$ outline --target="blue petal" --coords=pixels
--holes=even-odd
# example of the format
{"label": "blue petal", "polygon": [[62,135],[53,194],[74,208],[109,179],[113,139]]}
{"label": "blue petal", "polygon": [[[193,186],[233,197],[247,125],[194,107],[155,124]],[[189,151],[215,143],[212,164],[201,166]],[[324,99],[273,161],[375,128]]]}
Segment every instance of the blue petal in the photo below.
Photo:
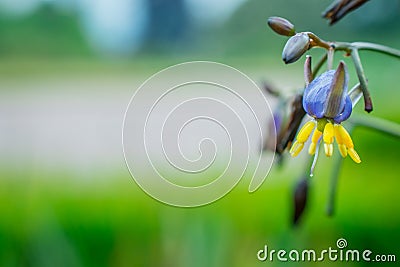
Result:
{"label": "blue petal", "polygon": [[347,95],[347,91],[348,77],[347,68],[344,62],[341,61],[333,77],[332,78],[331,85],[324,108],[324,114],[326,118],[333,118],[339,115],[343,111],[345,104],[345,99]]}
{"label": "blue petal", "polygon": [[350,116],[352,112],[352,104],[351,100],[349,96],[346,96],[345,103],[342,113],[335,117],[334,120],[335,123],[340,123],[348,119]]}
{"label": "blue petal", "polygon": [[328,94],[331,87],[332,80],[335,72],[333,69],[329,71],[325,72],[312,81],[305,89],[303,97],[303,107],[307,113],[311,116],[315,118],[320,118],[324,117],[324,105],[327,100]]}

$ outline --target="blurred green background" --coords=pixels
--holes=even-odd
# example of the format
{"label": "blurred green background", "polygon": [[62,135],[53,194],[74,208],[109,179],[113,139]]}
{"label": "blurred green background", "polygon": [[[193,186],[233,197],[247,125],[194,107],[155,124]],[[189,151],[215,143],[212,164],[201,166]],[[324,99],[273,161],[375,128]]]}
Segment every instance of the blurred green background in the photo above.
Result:
{"label": "blurred green background", "polygon": [[[335,215],[329,218],[325,213],[333,162],[322,156],[311,185],[308,205],[300,227],[291,227],[293,187],[304,172],[303,160],[287,158],[285,166],[278,168],[274,167],[263,186],[253,194],[247,193],[248,178],[243,179],[233,191],[221,200],[205,207],[186,209],[167,206],[147,196],[134,182],[125,166],[121,145],[121,128],[124,111],[134,91],[147,78],[163,68],[189,60],[210,60],[228,64],[244,72],[257,82],[264,80],[283,90],[294,90],[302,86],[302,62],[285,66],[279,57],[286,39],[267,29],[265,19],[276,14],[290,19],[299,30],[310,30],[327,40],[358,41],[372,41],[400,48],[400,1],[372,1],[330,28],[320,15],[330,1],[249,0],[223,1],[155,0],[47,1],[1,0],[0,6],[0,266],[277,266],[285,264],[278,262],[259,262],[255,254],[266,245],[273,249],[324,249],[334,247],[338,238],[346,238],[351,249],[369,249],[377,254],[399,254],[400,228],[399,140],[367,129],[357,129],[351,134],[364,163],[357,165],[347,158],[340,173]],[[398,79],[400,61],[386,56],[363,51],[362,58],[375,106],[372,115],[400,123]],[[344,263],[327,261],[311,264],[321,266],[340,266]],[[368,266],[374,263],[350,262],[347,266]],[[360,104],[355,112],[363,112]],[[352,84],[356,81],[352,70]]]}

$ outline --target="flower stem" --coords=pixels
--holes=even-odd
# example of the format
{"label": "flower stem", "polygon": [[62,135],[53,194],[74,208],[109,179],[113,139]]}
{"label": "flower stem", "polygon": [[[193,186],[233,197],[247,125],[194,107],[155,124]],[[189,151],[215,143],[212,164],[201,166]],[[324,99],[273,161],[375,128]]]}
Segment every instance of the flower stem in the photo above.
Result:
{"label": "flower stem", "polygon": [[354,43],[346,42],[333,42],[332,45],[336,51],[345,51],[351,53],[353,49],[362,50],[366,50],[378,52],[391,56],[393,56],[397,58],[400,58],[400,50],[396,49],[383,45],[367,42],[352,42]]}
{"label": "flower stem", "polygon": [[399,58],[400,58],[400,50],[399,50],[389,47],[383,45],[366,42],[353,42],[355,43],[351,43],[352,47],[353,47],[359,50],[367,50],[374,51],[382,53]]}
{"label": "flower stem", "polygon": [[310,31],[305,33],[312,39],[312,46],[322,47],[328,50],[331,48],[333,48],[338,51],[345,51],[351,53],[353,49],[362,50],[367,50],[379,52],[385,54],[399,58],[400,58],[400,50],[389,47],[384,45],[367,42],[332,42],[326,41],[322,39]]}
{"label": "flower stem", "polygon": [[332,216],[334,213],[335,200],[336,196],[338,181],[342,164],[343,160],[341,156],[337,157],[333,167],[330,184],[328,196],[328,200],[326,210],[326,212],[328,216]]}
{"label": "flower stem", "polygon": [[333,68],[334,52],[334,50],[331,46],[328,50],[327,55],[327,60],[328,70],[332,70]]}
{"label": "flower stem", "polygon": [[310,38],[311,38],[314,44],[314,46],[318,46],[323,48],[328,49],[332,46],[331,45],[329,42],[323,40],[313,33],[311,32],[306,32],[309,37]]}
{"label": "flower stem", "polygon": [[396,138],[400,138],[400,125],[397,123],[389,121],[379,118],[371,116],[359,115],[353,115],[349,120],[353,125],[358,126],[364,127],[378,131],[387,134]]}
{"label": "flower stem", "polygon": [[[352,123],[352,127],[348,129],[349,133],[356,127],[362,126],[382,132],[394,137],[400,138],[400,126],[399,124],[374,117],[362,115],[358,116],[354,116],[348,120]],[[327,207],[326,211],[328,216],[332,216],[334,212],[335,201],[337,189],[338,181],[343,160],[341,157],[338,157],[335,162],[332,173],[329,191]]]}
{"label": "flower stem", "polygon": [[357,74],[363,94],[364,98],[364,107],[365,111],[370,112],[373,110],[372,100],[369,91],[367,87],[367,81],[362,65],[361,60],[359,56],[358,49],[354,48],[351,50],[351,54],[356,70]]}

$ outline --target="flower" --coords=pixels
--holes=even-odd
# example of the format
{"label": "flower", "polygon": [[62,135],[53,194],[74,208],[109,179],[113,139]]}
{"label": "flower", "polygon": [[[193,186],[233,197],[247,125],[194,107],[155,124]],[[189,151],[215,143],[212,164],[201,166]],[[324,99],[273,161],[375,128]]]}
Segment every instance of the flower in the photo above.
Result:
{"label": "flower", "polygon": [[324,149],[326,156],[330,157],[333,153],[333,142],[336,138],[340,154],[344,157],[348,155],[352,158],[355,163],[360,163],[361,159],[355,150],[353,142],[349,134],[341,123],[349,118],[352,112],[352,103],[350,97],[347,92],[348,78],[347,68],[345,64],[342,60],[336,70],[328,70],[309,83],[304,92],[303,99],[303,109],[314,119],[304,124],[297,135],[297,139],[293,144],[290,150],[290,154],[294,157],[300,153],[304,146],[304,144],[312,133],[311,140],[311,144],[309,148],[309,154],[314,155],[317,149],[321,137],[324,142]]}

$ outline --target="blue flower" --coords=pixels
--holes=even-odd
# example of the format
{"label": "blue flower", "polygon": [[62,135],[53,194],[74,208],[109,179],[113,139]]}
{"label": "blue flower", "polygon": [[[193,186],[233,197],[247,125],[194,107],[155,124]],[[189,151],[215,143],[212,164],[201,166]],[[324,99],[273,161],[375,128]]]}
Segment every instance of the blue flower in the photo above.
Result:
{"label": "blue flower", "polygon": [[308,114],[316,119],[320,119],[325,118],[333,121],[336,123],[340,123],[348,119],[352,112],[352,105],[350,97],[347,95],[348,77],[346,66],[344,62],[340,62],[339,66],[337,70],[330,70],[325,72],[312,81],[305,89],[303,97],[303,107]]}
{"label": "blue flower", "polygon": [[[335,138],[338,145],[340,154],[345,157],[349,154],[355,163],[360,163],[361,159],[355,150],[353,142],[349,134],[341,123],[349,118],[352,112],[352,103],[347,91],[349,79],[345,63],[342,60],[336,70],[328,70],[309,83],[305,89],[303,96],[303,107],[307,114],[314,118],[314,120],[306,122],[297,135],[297,139],[292,145],[290,152],[293,157],[297,156],[303,148],[305,143],[313,131],[309,150],[309,154],[314,155],[321,137],[323,139],[325,153],[329,158],[333,153],[333,142]],[[309,77],[309,73],[305,73],[305,77]],[[311,64],[308,59],[305,64]],[[305,71],[310,66],[306,66]]]}

